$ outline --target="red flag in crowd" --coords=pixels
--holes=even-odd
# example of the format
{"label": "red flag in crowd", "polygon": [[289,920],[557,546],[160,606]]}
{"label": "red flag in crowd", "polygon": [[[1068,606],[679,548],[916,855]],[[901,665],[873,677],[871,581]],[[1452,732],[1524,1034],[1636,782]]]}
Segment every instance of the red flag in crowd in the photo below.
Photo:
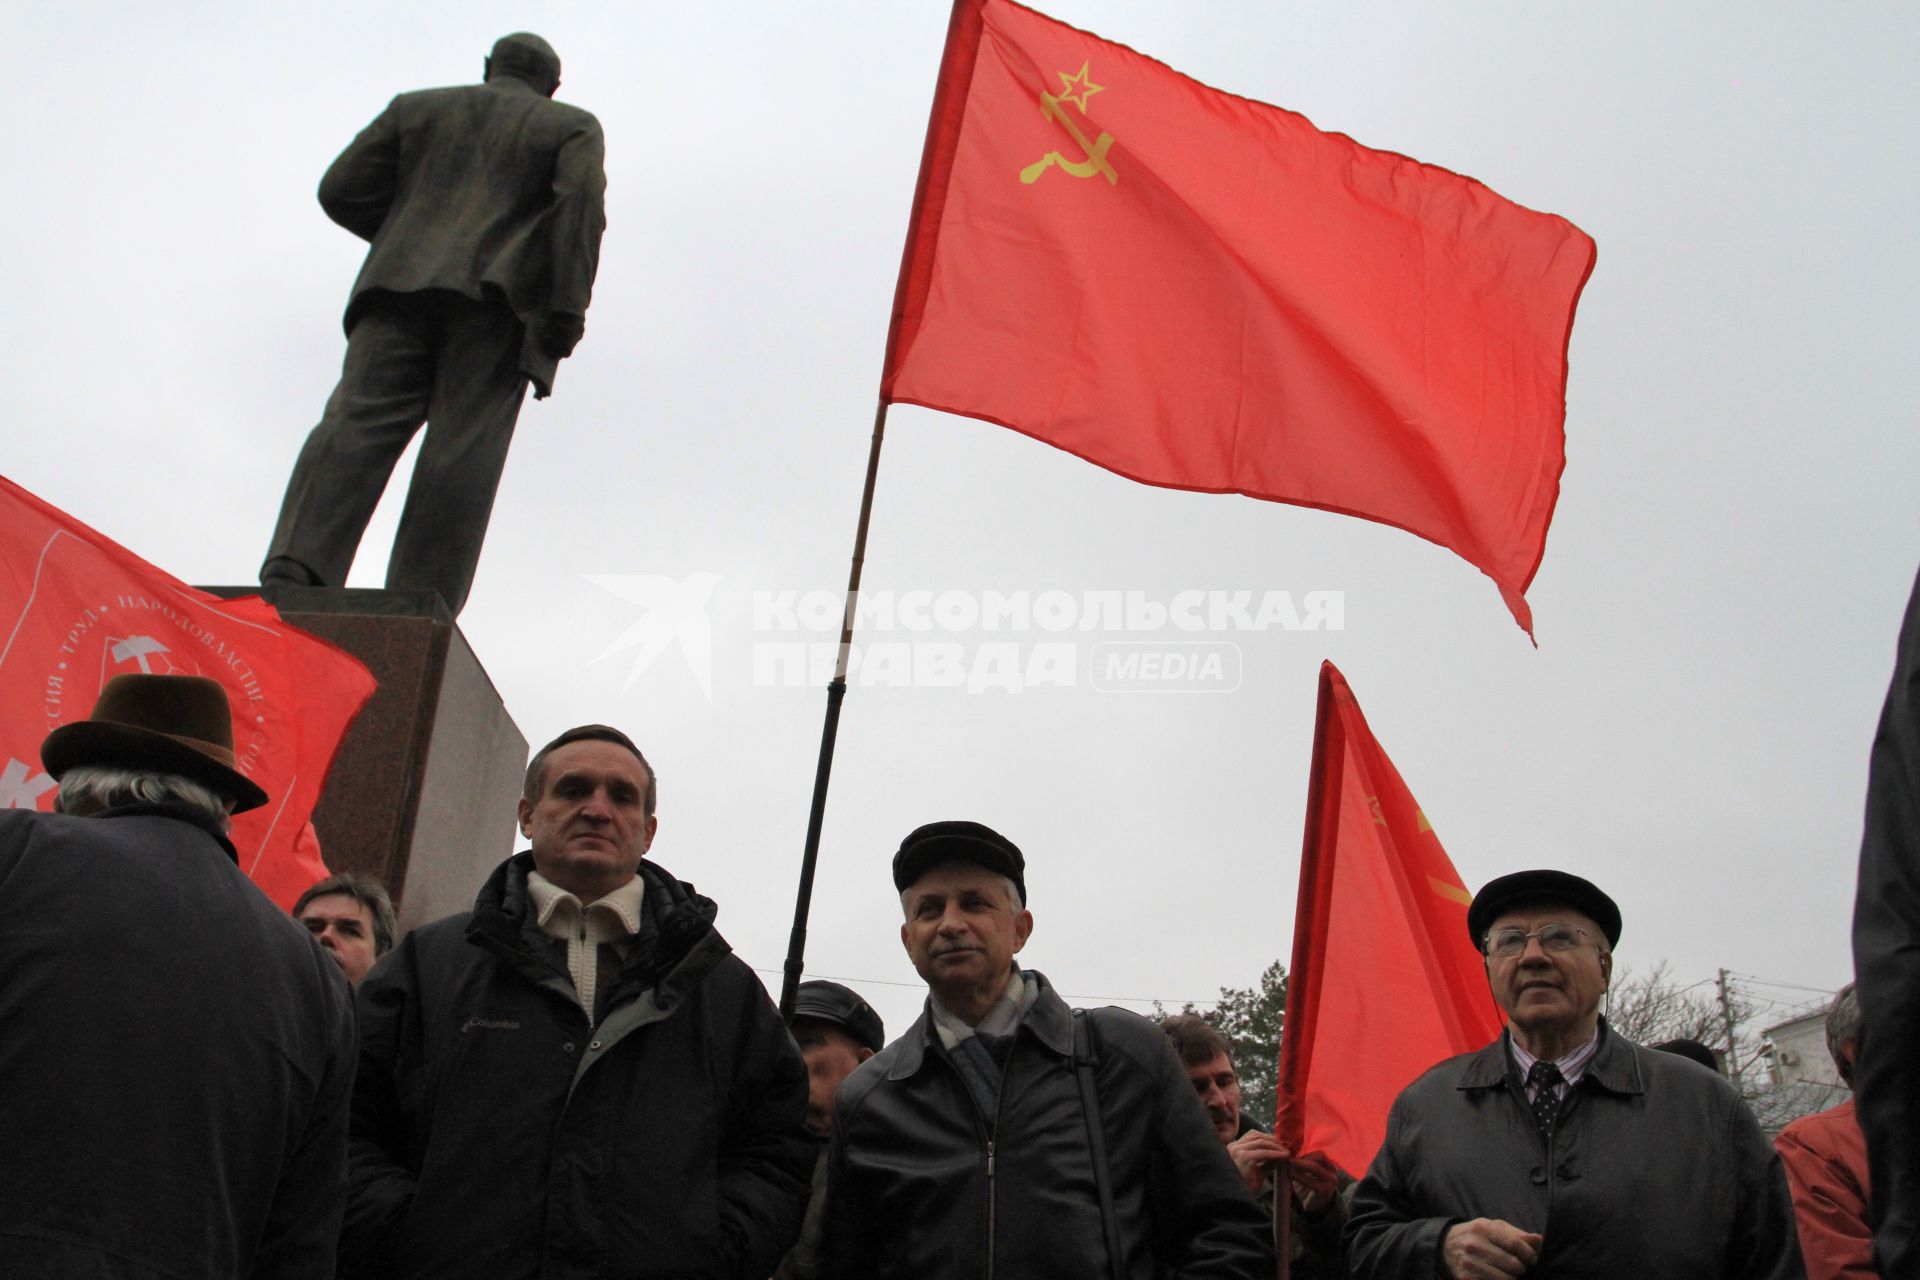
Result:
{"label": "red flag in crowd", "polygon": [[1384,1138],[1389,1105],[1402,1088],[1441,1059],[1484,1046],[1499,1033],[1503,1021],[1490,993],[1480,955],[1469,940],[1465,917],[1471,897],[1402,779],[1373,736],[1346,681],[1331,663],[1322,664],[1293,951],[1279,1061],[1276,1135],[1296,1152],[1321,1152],[1356,1176],[1364,1172]]}
{"label": "red flag in crowd", "polygon": [[363,665],[336,647],[286,625],[272,607],[256,596],[227,601],[188,586],[0,476],[0,762],[0,807],[51,809],[55,783],[40,768],[39,745],[50,729],[89,716],[102,686],[115,675],[134,672],[198,674],[214,678],[225,687],[233,708],[237,768],[269,793],[269,804],[234,817],[231,835],[243,870],[277,903],[287,909],[304,888],[327,874],[314,841],[301,838],[341,739],[376,683]]}
{"label": "red flag in crowd", "polygon": [[1294,503],[1392,524],[1451,549],[1492,577],[1522,628],[1532,629],[1524,592],[1538,568],[1563,469],[1566,353],[1576,302],[1595,260],[1594,242],[1565,219],[1524,209],[1469,178],[1316,129],[1301,115],[1209,88],[1145,56],[1005,0],[957,0],[940,73],[890,331],[881,398],[997,422],[1144,483]]}

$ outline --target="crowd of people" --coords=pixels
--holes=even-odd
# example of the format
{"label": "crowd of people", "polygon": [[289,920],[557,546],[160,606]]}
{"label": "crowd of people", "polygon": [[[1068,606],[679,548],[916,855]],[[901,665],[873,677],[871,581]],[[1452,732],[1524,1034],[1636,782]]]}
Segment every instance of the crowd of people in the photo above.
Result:
{"label": "crowd of people", "polygon": [[[1371,1167],[1350,1171],[1284,1144],[1242,1113],[1233,1045],[1202,1018],[1074,1009],[1020,955],[1035,930],[1021,848],[981,823],[936,821],[908,833],[891,862],[903,947],[928,990],[921,1017],[893,1040],[868,1002],[836,982],[802,983],[790,1025],[714,927],[715,905],[647,857],[657,826],[658,776],[631,738],[605,724],[570,728],[532,756],[517,812],[528,847],[496,868],[470,911],[398,935],[393,904],[378,882],[341,874],[312,885],[286,917],[247,882],[226,835],[228,815],[267,800],[234,767],[230,712],[220,685],[194,676],[123,676],[108,684],[91,718],[53,731],[41,754],[60,787],[54,814],[0,811],[0,1274],[27,1277],[469,1277],[492,1280],[622,1277],[1254,1277],[1275,1274],[1277,1243],[1295,1277],[1861,1277],[1873,1270],[1866,1145],[1850,1103],[1791,1125],[1770,1145],[1735,1089],[1711,1066],[1629,1042],[1600,1015],[1624,923],[1615,901],[1585,878],[1549,869],[1502,875],[1474,895],[1467,922],[1507,1028],[1485,1048],[1437,1064],[1400,1093]],[[1829,1014],[1829,1044],[1849,1081],[1866,1030],[1850,989]]]}

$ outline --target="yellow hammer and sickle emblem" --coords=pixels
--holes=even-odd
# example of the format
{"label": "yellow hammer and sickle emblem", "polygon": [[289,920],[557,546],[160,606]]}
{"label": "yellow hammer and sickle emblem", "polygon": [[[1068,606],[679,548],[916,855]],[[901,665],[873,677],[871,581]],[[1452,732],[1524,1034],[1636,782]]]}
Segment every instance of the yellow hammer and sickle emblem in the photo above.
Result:
{"label": "yellow hammer and sickle emblem", "polygon": [[[1071,77],[1061,72],[1064,94],[1060,97],[1044,92],[1039,96],[1043,115],[1057,122],[1068,132],[1083,154],[1083,159],[1071,160],[1057,150],[1049,152],[1039,160],[1021,170],[1019,176],[1023,184],[1033,184],[1049,169],[1056,166],[1062,171],[1076,178],[1089,178],[1102,173],[1111,184],[1117,184],[1118,176],[1107,160],[1107,153],[1113,142],[1112,136],[1103,130],[1092,143],[1061,106],[1063,100],[1076,100],[1084,111],[1086,95],[1099,90],[1087,80],[1087,68],[1084,64],[1078,76]],[[1081,88],[1077,95],[1072,91],[1076,84]]]}

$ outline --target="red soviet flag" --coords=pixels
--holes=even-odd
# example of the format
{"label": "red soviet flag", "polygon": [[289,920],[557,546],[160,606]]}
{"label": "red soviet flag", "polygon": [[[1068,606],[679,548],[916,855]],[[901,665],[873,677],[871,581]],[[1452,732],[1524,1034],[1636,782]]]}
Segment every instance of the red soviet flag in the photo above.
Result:
{"label": "red soviet flag", "polygon": [[1364,1172],[1384,1138],[1388,1109],[1400,1090],[1437,1061],[1488,1044],[1504,1025],[1465,925],[1470,896],[1408,789],[1372,734],[1345,680],[1331,663],[1322,664],[1293,950],[1279,1060],[1276,1135],[1296,1152],[1321,1152],[1356,1176]]}
{"label": "red soviet flag", "polygon": [[1524,592],[1538,568],[1563,469],[1566,353],[1576,301],[1595,260],[1594,242],[1565,219],[1524,209],[1469,178],[1315,129],[1303,116],[1206,87],[1149,58],[1006,0],[957,0],[937,89],[889,335],[881,397],[1000,423],[1145,483],[1295,503],[1392,524],[1449,548],[1491,576],[1521,626],[1532,632]]}
{"label": "red soviet flag", "polygon": [[188,586],[0,476],[0,788],[0,807],[51,809],[55,784],[40,767],[39,744],[54,727],[89,716],[102,686],[115,675],[136,672],[196,674],[215,678],[225,687],[233,709],[237,768],[269,793],[268,804],[234,817],[231,835],[243,869],[280,907],[289,908],[302,889],[328,874],[312,839],[301,839],[340,741],[376,684],[364,666],[344,651],[283,623],[272,606],[255,596],[227,601]]}

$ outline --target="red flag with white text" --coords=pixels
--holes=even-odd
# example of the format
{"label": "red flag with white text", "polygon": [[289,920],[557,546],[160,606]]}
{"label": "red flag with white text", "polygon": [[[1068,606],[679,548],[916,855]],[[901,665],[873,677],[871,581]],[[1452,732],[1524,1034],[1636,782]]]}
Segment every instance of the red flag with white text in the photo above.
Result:
{"label": "red flag with white text", "polygon": [[895,301],[881,399],[914,404],[1005,425],[1143,483],[1304,505],[1394,525],[1448,548],[1491,576],[1521,627],[1533,630],[1524,593],[1538,568],[1563,469],[1567,351],[1576,303],[1596,258],[1593,241],[1566,219],[1523,208],[1470,178],[1317,129],[1302,115],[1204,86],[1155,60],[1007,0],[957,0],[940,73]]}
{"label": "red flag with white text", "polygon": [[1384,1138],[1388,1109],[1399,1092],[1425,1070],[1449,1056],[1480,1048],[1499,1034],[1503,1023],[1465,923],[1471,896],[1399,774],[1373,736],[1347,683],[1331,662],[1322,665],[1287,1005],[1279,1054],[1276,1136],[1298,1153],[1321,1152],[1356,1176],[1364,1172]]}
{"label": "red flag with white text", "polygon": [[243,869],[274,902],[287,909],[302,890],[328,873],[312,840],[301,840],[340,741],[376,685],[368,670],[347,652],[284,623],[272,606],[256,596],[229,600],[192,588],[0,476],[0,762],[0,807],[50,809],[56,785],[40,766],[39,745],[51,729],[89,716],[102,686],[115,675],[138,672],[208,676],[224,685],[233,708],[236,767],[269,794],[267,805],[234,817],[231,835]]}

